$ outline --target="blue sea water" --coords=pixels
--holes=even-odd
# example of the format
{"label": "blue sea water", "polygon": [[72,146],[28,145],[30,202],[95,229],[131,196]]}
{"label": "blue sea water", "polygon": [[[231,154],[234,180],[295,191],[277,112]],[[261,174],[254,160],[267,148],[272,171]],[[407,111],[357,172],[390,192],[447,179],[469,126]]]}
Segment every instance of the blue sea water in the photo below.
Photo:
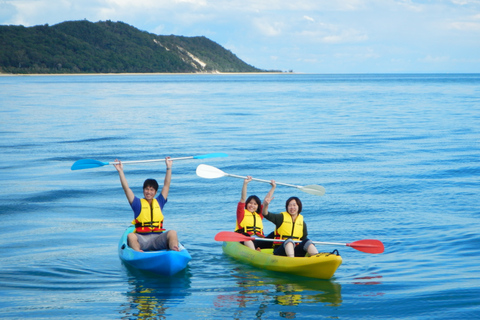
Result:
{"label": "blue sea water", "polygon": [[[480,319],[480,74],[399,74],[340,75],[272,74],[268,75],[138,75],[0,76],[0,214],[3,228],[0,237],[0,318],[5,319],[333,319]],[[302,186],[316,184],[326,187],[325,197],[314,196],[292,187],[278,186],[270,210],[280,213],[287,198],[294,195],[301,198],[311,240],[346,243],[364,239],[379,239],[386,245],[384,254],[373,255],[342,246],[318,246],[321,251],[339,250],[344,261],[331,280],[316,280],[267,272],[237,263],[224,255],[214,234],[234,229],[236,208],[243,180],[229,177],[208,180],[197,177],[194,169],[203,162],[229,173]],[[122,265],[117,255],[117,242],[133,217],[113,166],[73,171],[69,167],[78,159],[89,158],[107,162],[115,160],[143,160],[206,154],[225,151],[229,158],[174,161],[172,186],[164,212],[166,229],[175,229],[193,257],[186,271],[169,279],[136,272]],[[150,177],[163,181],[166,166],[161,162],[125,165],[125,173],[134,192],[140,196],[143,180]],[[252,181],[248,192],[263,198],[270,185]],[[265,221],[267,233],[274,227]]]}

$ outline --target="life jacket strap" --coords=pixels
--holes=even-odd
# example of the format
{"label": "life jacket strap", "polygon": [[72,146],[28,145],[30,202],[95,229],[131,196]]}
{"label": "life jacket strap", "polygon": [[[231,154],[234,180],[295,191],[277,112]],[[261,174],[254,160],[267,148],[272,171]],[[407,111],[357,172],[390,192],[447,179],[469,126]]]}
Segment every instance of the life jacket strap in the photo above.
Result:
{"label": "life jacket strap", "polygon": [[148,222],[144,222],[144,223],[139,222],[135,223],[135,232],[138,233],[161,233],[165,231],[167,229],[163,229],[159,221],[153,221]]}

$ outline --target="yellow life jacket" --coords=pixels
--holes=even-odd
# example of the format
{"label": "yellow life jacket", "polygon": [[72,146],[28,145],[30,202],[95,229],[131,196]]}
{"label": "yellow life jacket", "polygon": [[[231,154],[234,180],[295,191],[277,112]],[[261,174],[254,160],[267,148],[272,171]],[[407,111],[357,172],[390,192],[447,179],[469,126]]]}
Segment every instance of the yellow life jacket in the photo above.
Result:
{"label": "yellow life jacket", "polygon": [[163,226],[164,217],[157,199],[152,199],[152,207],[146,199],[140,199],[142,208],[140,213],[137,218],[132,221],[135,226],[135,233],[160,233],[164,231]]}
{"label": "yellow life jacket", "polygon": [[[286,239],[291,238],[294,240],[299,240],[303,237],[303,233],[304,223],[303,216],[299,213],[294,224],[291,215],[287,212],[282,212],[284,217],[282,225],[277,228],[274,233],[274,239]],[[284,242],[275,242],[274,245],[279,245]]]}
{"label": "yellow life jacket", "polygon": [[237,221],[236,232],[240,231],[244,233],[246,233],[250,235],[255,235],[259,236],[264,237],[263,226],[263,224],[262,219],[258,213],[254,212],[253,213],[245,209],[245,211],[244,216],[242,221]]}

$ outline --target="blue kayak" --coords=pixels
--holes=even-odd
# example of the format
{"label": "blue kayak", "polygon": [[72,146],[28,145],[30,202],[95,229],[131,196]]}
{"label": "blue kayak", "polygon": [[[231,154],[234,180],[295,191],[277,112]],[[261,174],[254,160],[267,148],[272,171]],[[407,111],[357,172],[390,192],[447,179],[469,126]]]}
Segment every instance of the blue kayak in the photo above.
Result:
{"label": "blue kayak", "polygon": [[133,225],[126,229],[118,244],[118,253],[121,260],[126,264],[140,270],[148,271],[165,276],[171,276],[185,269],[188,263],[192,259],[186,248],[180,244],[180,251],[166,250],[139,252],[130,248],[127,243],[127,235],[135,230]]}

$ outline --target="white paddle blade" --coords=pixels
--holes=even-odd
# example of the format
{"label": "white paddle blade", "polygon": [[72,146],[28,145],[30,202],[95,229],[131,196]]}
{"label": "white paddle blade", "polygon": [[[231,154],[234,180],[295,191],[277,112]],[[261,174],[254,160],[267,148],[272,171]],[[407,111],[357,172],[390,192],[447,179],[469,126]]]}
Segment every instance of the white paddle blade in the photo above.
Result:
{"label": "white paddle blade", "polygon": [[213,179],[223,177],[226,175],[223,171],[215,167],[203,164],[201,164],[197,167],[196,172],[196,174],[200,177],[209,179]]}
{"label": "white paddle blade", "polygon": [[309,185],[305,186],[299,187],[299,189],[307,193],[315,195],[322,196],[325,194],[325,189],[323,186],[315,185]]}

